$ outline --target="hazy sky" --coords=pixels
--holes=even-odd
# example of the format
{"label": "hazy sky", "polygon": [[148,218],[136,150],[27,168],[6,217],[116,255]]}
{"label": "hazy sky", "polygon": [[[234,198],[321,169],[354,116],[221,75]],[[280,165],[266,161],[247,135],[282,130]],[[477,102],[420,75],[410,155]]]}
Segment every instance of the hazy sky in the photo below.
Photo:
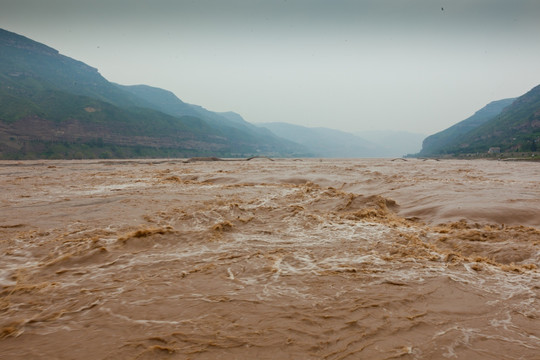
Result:
{"label": "hazy sky", "polygon": [[108,80],[123,84],[146,84],[171,90],[184,101],[200,105],[214,111],[236,111],[251,123],[282,121],[308,126],[323,126],[349,131],[397,129],[429,134],[439,131],[469,116],[490,101],[521,95],[540,83],[540,0],[201,0],[0,0],[0,27],[46,44],[67,55],[97,68]]}

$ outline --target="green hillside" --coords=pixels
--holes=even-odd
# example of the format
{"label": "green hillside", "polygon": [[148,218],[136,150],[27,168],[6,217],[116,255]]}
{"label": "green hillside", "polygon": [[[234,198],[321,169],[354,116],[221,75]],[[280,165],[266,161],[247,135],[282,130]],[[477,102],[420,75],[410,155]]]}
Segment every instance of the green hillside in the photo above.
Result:
{"label": "green hillside", "polygon": [[422,145],[421,156],[430,156],[447,154],[454,146],[453,144],[461,140],[464,135],[485,123],[501,113],[503,109],[511,104],[515,99],[513,98],[491,102],[483,108],[479,110],[472,116],[440,132],[425,138]]}
{"label": "green hillside", "polygon": [[[301,146],[272,135],[268,137],[229,125],[236,123],[223,117],[217,122],[212,118],[215,113],[189,110],[200,108],[195,105],[187,105],[188,111],[182,112],[165,111],[155,104],[157,100],[151,92],[145,100],[145,94],[138,94],[108,81],[99,74],[97,70],[81,62],[62,55],[56,50],[19,35],[0,29],[0,158],[9,159],[44,158],[153,157],[217,156],[228,157],[257,155],[290,156],[305,152]],[[183,103],[169,92],[168,96],[177,104]]]}
{"label": "green hillside", "polygon": [[499,147],[502,152],[514,152],[537,151],[540,144],[540,84],[520,97],[507,107],[498,115],[479,127],[466,134],[454,149],[458,152],[462,153],[485,152],[491,147]]}
{"label": "green hillside", "polygon": [[20,96],[30,96],[40,91],[54,89],[77,95],[83,95],[124,107],[133,106],[137,104],[136,98],[122,91],[102,77],[97,70],[81,62],[62,55],[56,50],[22,36],[0,29],[0,76],[2,89],[16,90],[15,95]]}
{"label": "green hillside", "polygon": [[516,99],[506,99],[491,103],[471,117],[443,131],[425,139],[419,156],[454,156],[473,155],[480,156],[488,153],[490,149],[507,154],[529,152],[537,152],[540,145],[540,85]]}

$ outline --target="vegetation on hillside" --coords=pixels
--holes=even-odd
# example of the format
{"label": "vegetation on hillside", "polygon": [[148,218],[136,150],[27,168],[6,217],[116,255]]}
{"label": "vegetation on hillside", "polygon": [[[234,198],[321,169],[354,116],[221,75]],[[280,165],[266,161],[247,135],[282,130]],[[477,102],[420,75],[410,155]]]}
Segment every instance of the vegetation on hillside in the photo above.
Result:
{"label": "vegetation on hillside", "polygon": [[[135,157],[219,156],[224,157],[249,156],[262,154],[270,156],[293,156],[299,154],[308,155],[301,146],[273,135],[250,130],[249,126],[240,127],[225,117],[220,117],[207,110],[176,113],[164,111],[155,105],[160,99],[150,96],[148,101],[142,96],[109,82],[95,69],[81,62],[62,55],[56,50],[16,34],[0,29],[0,158],[8,159],[23,158],[60,158]],[[172,93],[160,89],[153,95],[162,96],[168,93],[173,100],[182,103]],[[187,107],[203,109],[194,105]]]}
{"label": "vegetation on hillside", "polygon": [[507,99],[491,103],[471,117],[439,133],[433,135],[425,139],[422,150],[417,156],[438,157],[495,157],[499,158],[520,157],[536,158],[540,145],[540,85],[516,99]]}

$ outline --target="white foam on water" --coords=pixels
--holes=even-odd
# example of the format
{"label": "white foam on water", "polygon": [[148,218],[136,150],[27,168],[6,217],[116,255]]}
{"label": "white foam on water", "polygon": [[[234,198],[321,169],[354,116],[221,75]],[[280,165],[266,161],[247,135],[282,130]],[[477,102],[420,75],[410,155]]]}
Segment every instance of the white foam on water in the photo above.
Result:
{"label": "white foam on water", "polygon": [[100,311],[107,313],[109,315],[124,321],[137,324],[144,325],[168,325],[179,326],[187,323],[191,323],[193,320],[181,320],[177,321],[171,320],[163,320],[141,319],[134,319],[128,316],[116,313],[112,311],[112,309],[105,307],[100,307]]}
{"label": "white foam on water", "polygon": [[[84,326],[109,321],[135,331],[144,325],[149,337],[189,330],[196,336],[210,336],[205,330],[223,327],[210,314],[228,314],[222,318],[232,336],[247,339],[257,330],[257,340],[275,343],[291,339],[290,347],[303,354],[313,350],[314,357],[325,354],[320,349],[325,346],[336,356],[352,354],[356,345],[379,352],[381,358],[401,356],[419,358],[430,351],[438,357],[461,358],[473,353],[492,355],[485,349],[486,339],[507,345],[517,354],[521,349],[531,355],[540,345],[533,321],[539,318],[538,291],[539,275],[538,270],[509,272],[503,265],[469,261],[463,255],[447,261],[447,251],[436,248],[441,233],[427,225],[382,218],[354,220],[335,210],[347,200],[342,193],[324,203],[333,194],[314,185],[277,184],[283,179],[320,179],[321,184],[344,185],[365,195],[377,194],[393,199],[389,186],[396,187],[397,194],[410,201],[419,186],[431,186],[430,201],[452,205],[461,187],[467,192],[490,185],[486,181],[459,179],[460,185],[454,183],[455,170],[464,165],[446,166],[448,171],[439,174],[435,166],[416,171],[413,177],[391,177],[401,165],[365,160],[375,171],[369,173],[354,165],[360,159],[302,166],[287,163],[286,176],[268,168],[263,176],[255,166],[196,165],[199,179],[214,178],[217,184],[191,183],[159,183],[160,174],[153,170],[132,178],[116,179],[68,188],[61,196],[115,196],[115,190],[132,194],[123,202],[91,205],[104,212],[104,218],[84,219],[85,212],[49,231],[49,235],[26,235],[7,245],[11,253],[0,261],[0,285],[15,286],[12,275],[23,270],[29,283],[11,298],[7,315],[10,319],[66,311],[63,315],[50,321],[34,322],[28,329],[49,334],[62,329],[80,330]],[[172,233],[118,241],[125,234],[150,223],[171,225]],[[176,307],[193,306],[205,316],[191,319],[179,319],[164,314]],[[129,205],[141,210],[135,201],[140,187],[146,187],[144,211],[116,220]],[[443,298],[454,288],[458,290],[455,296],[471,296],[475,301],[469,308],[448,310],[458,297]],[[235,314],[240,300],[256,304],[249,314]],[[241,186],[242,180],[262,177],[273,184]],[[232,177],[218,182],[216,169],[230,171]],[[213,230],[212,226],[226,222],[234,225],[226,231]],[[61,194],[62,186],[44,187],[49,193]],[[103,246],[108,250],[93,257],[94,246]],[[314,334],[306,346],[298,334]],[[540,251],[528,248],[532,260],[540,258]],[[353,319],[361,329],[342,325]],[[410,194],[399,193],[399,186],[410,187]],[[464,246],[475,245],[464,240],[451,239]],[[58,257],[71,252],[78,254],[64,260]],[[315,337],[322,343],[316,351],[312,341]],[[396,341],[390,348],[379,345],[386,341]],[[9,341],[31,341],[35,339],[18,337]],[[311,173],[325,168],[329,175]],[[185,355],[181,347],[174,347],[180,357]],[[456,189],[456,196],[440,187]],[[102,334],[115,336],[106,326]],[[51,258],[60,260],[46,265]],[[431,310],[423,315],[426,305]],[[359,334],[368,334],[368,341]]]}

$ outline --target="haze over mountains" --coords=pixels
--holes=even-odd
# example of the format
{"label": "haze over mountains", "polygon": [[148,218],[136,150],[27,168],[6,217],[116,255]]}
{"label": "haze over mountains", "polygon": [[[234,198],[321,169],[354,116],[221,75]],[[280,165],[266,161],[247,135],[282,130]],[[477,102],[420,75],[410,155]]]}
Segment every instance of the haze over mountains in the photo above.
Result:
{"label": "haze over mountains", "polygon": [[400,157],[410,153],[418,153],[425,135],[396,131],[368,131],[356,134],[349,133],[333,129],[318,127],[320,128],[312,128],[285,123],[275,122],[277,123],[265,123],[257,124],[269,129],[278,136],[294,141],[304,146],[317,157],[352,158]]}
{"label": "haze over mountains", "polygon": [[[103,78],[96,69],[78,61],[62,55],[57,50],[10,32],[0,29],[0,77],[2,81],[0,88],[0,158],[87,158],[160,157],[215,156],[230,157],[259,155],[280,156],[360,157],[388,156],[388,150],[351,134],[329,129],[316,129],[303,132],[305,136],[308,132],[320,140],[303,141],[303,137],[278,136],[264,127],[253,125],[234,112],[219,113],[210,111],[200,106],[186,103],[169,91],[145,85],[126,86],[112,83]],[[305,146],[317,142],[319,147]]]}
{"label": "haze over mountains", "polygon": [[[275,122],[253,125],[234,112],[212,112],[200,106],[186,103],[169,91],[145,85],[126,86],[109,82],[99,74],[98,70],[81,62],[62,55],[57,50],[0,28],[0,159],[50,158],[188,157],[197,156],[242,157],[258,155],[288,157],[395,157],[418,152],[424,135],[389,131],[352,134],[328,128],[310,128],[284,123],[277,118]],[[540,135],[540,86],[520,97],[493,102],[469,118],[441,132],[428,137],[424,141],[419,156],[436,156],[477,152],[487,152],[490,147],[500,147],[501,151],[535,151]]]}
{"label": "haze over mountains", "polygon": [[369,131],[365,131],[354,133],[364,139],[369,139],[370,142],[378,145],[379,153],[378,157],[400,157],[409,154],[415,154],[421,149],[423,141],[427,134],[414,133],[402,131],[390,130],[373,130]]}

